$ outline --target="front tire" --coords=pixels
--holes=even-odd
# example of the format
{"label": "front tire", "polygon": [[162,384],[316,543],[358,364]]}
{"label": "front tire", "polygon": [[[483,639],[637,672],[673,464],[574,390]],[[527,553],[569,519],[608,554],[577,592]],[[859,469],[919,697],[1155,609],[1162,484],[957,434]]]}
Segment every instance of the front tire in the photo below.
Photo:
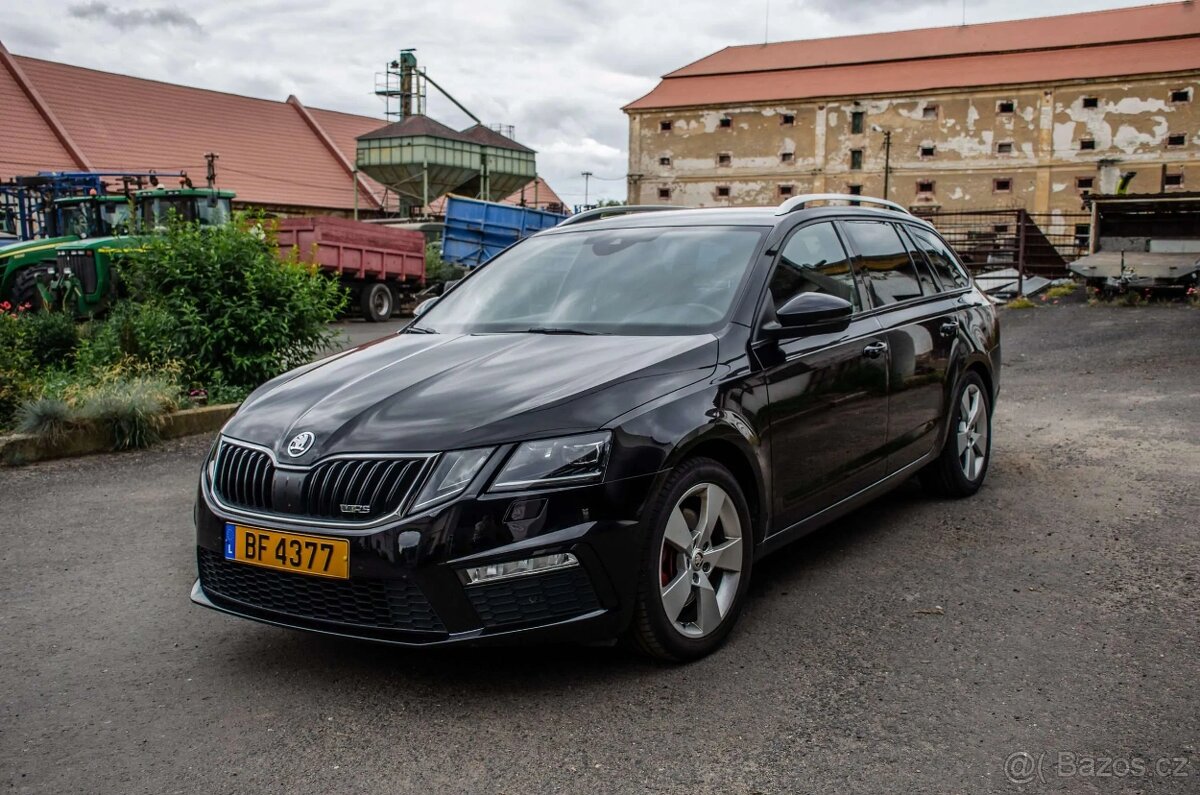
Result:
{"label": "front tire", "polygon": [[980,376],[974,372],[968,372],[959,385],[954,398],[947,437],[939,457],[920,472],[922,485],[933,494],[957,498],[970,496],[977,492],[985,479],[990,461],[991,437],[991,396]]}
{"label": "front tire", "polygon": [[648,511],[651,532],[645,544],[630,638],[636,647],[655,659],[672,662],[695,660],[712,652],[725,641],[740,613],[751,574],[754,534],[747,503],[738,482],[724,466],[710,459],[696,458],[683,463],[669,478]]}

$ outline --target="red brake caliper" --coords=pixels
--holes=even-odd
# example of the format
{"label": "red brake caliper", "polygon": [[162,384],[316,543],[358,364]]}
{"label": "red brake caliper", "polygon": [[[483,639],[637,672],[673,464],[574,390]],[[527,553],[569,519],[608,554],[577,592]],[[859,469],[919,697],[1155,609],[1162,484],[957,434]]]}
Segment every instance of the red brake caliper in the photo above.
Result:
{"label": "red brake caliper", "polygon": [[664,544],[662,548],[660,566],[660,572],[661,586],[664,587],[671,582],[675,575],[676,571],[676,555]]}

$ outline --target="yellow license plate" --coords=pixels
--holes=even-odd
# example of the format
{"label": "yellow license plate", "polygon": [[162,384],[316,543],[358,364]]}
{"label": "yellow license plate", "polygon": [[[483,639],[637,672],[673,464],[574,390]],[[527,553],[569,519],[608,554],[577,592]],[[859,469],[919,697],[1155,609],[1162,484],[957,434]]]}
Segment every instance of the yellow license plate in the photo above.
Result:
{"label": "yellow license plate", "polygon": [[224,555],[226,559],[274,569],[331,578],[349,579],[349,542],[344,539],[305,535],[243,526],[227,523],[225,527],[225,542]]}

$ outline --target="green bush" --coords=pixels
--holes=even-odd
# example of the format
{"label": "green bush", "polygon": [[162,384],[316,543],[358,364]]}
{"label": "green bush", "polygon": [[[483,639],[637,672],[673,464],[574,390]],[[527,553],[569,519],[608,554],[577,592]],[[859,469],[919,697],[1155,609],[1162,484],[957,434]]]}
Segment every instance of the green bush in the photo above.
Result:
{"label": "green bush", "polygon": [[466,269],[461,266],[445,262],[442,258],[441,251],[441,243],[433,242],[427,245],[425,250],[426,272],[426,283],[429,285],[461,279],[466,273]]}
{"label": "green bush", "polygon": [[62,311],[34,311],[25,313],[22,318],[24,325],[25,344],[34,360],[40,365],[59,365],[69,362],[74,356],[79,340],[76,324],[72,315]]}
{"label": "green bush", "polygon": [[36,392],[35,368],[36,363],[26,342],[24,317],[0,311],[0,429],[7,429],[13,424],[15,412],[20,405],[34,396]]}
{"label": "green bush", "polygon": [[337,333],[329,328],[345,302],[346,294],[336,280],[320,272],[315,265],[302,263],[294,252],[288,260],[279,260],[274,238],[241,216],[228,226],[202,228],[177,221],[129,255],[120,275],[128,289],[129,308],[114,307],[109,323],[119,324],[117,329],[100,329],[89,345],[98,360],[116,351],[148,361],[182,361],[186,381],[199,384],[220,383],[233,388],[250,388],[311,359],[331,344]]}
{"label": "green bush", "polygon": [[113,450],[125,450],[145,447],[156,441],[166,413],[174,406],[179,392],[178,386],[168,379],[154,377],[137,376],[102,384],[86,392],[81,398],[76,413],[80,423],[107,428]]}

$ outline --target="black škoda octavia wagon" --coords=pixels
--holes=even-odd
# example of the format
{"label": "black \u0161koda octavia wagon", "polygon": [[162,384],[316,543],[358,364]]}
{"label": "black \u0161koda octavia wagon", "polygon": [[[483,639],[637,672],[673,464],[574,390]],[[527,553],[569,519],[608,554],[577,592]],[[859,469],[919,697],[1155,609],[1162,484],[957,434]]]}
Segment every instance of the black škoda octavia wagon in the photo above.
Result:
{"label": "black \u0161koda octavia wagon", "polygon": [[934,229],[890,202],[856,196],[796,196],[776,209],[617,208],[584,213],[512,247],[464,279],[400,332],[280,376],[257,390],[225,426],[204,467],[196,516],[199,577],[191,599],[224,612],[286,627],[413,646],[465,642],[628,637],[653,657],[685,661],[711,652],[729,635],[744,600],[756,559],[916,475],[939,495],[970,496],[986,477],[1001,352],[996,312]]}

